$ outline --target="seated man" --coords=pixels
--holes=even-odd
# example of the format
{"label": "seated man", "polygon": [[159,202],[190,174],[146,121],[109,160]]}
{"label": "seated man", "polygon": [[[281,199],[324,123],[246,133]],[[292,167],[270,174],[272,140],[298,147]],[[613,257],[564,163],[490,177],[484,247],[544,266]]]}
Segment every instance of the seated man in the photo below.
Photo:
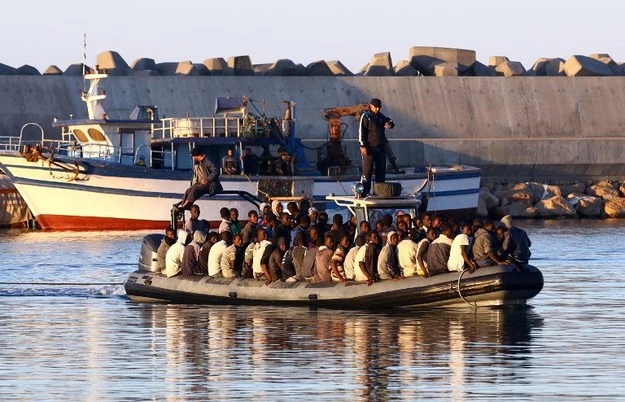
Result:
{"label": "seated man", "polygon": [[169,248],[166,255],[165,270],[162,272],[168,277],[172,277],[177,275],[180,273],[183,256],[186,245],[188,234],[185,230],[178,230],[177,239],[176,243]]}
{"label": "seated man", "polygon": [[268,268],[268,261],[274,246],[271,242],[267,240],[267,235],[265,229],[259,227],[256,234],[257,241],[254,246],[252,268],[254,277],[258,279],[264,279],[266,285],[270,284],[272,280],[271,274]]}
{"label": "seated man", "polygon": [[165,269],[165,260],[167,252],[172,245],[176,243],[176,233],[172,226],[168,226],[165,235],[162,240],[157,250],[157,269],[161,271]]}
{"label": "seated man", "polygon": [[504,233],[504,239],[501,247],[505,253],[521,263],[527,264],[531,255],[530,249],[531,245],[531,241],[524,230],[513,225],[512,219],[508,214],[501,219],[501,223],[508,229]]}
{"label": "seated man", "polygon": [[334,252],[334,240],[332,234],[326,234],[324,238],[324,245],[320,246],[316,255],[312,283],[330,282],[332,281],[331,274],[330,261]]}
{"label": "seated man", "polygon": [[415,240],[417,236],[417,229],[412,229],[407,235],[397,246],[397,250],[399,265],[404,276],[413,276],[417,271],[417,256],[418,244]]}
{"label": "seated man", "polygon": [[[430,275],[434,275],[448,272],[447,264],[449,259],[451,245],[453,241],[453,227],[448,223],[446,223],[441,226],[442,233],[430,244],[427,255],[427,268]],[[433,226],[432,229],[436,229]]]}
{"label": "seated man", "polygon": [[479,229],[475,232],[475,237],[472,249],[472,254],[474,259],[479,267],[482,267],[507,264],[508,263],[498,257],[497,256],[493,247],[493,241],[492,236],[494,235],[495,231],[494,223],[490,221],[485,221],[483,227]]}
{"label": "seated man", "polygon": [[231,148],[227,150],[227,154],[223,157],[221,162],[222,166],[222,173],[228,175],[236,175],[240,173],[239,161],[234,157],[234,150]]}
{"label": "seated man", "polygon": [[[436,230],[433,228],[428,228],[425,232],[425,237],[420,240],[418,244],[416,257],[417,261],[417,265],[416,274],[423,277],[427,278],[430,274],[427,265],[427,259],[429,247],[436,238]],[[419,233],[423,233],[420,230]]]}
{"label": "seated man", "polygon": [[220,210],[220,216],[222,220],[221,221],[218,229],[218,233],[221,233],[225,231],[231,232],[230,221],[230,210],[226,207],[222,207]]}
{"label": "seated man", "polygon": [[208,275],[208,261],[210,250],[214,244],[219,241],[219,236],[217,232],[212,231],[208,234],[205,242],[200,249],[198,257],[197,271],[193,273],[197,275]]}
{"label": "seated man", "polygon": [[355,259],[355,280],[358,281],[366,280],[369,286],[375,282],[377,278],[377,262],[379,251],[380,238],[377,231],[371,231],[368,236],[368,240],[366,244],[361,247]]}
{"label": "seated man", "polygon": [[448,262],[448,269],[451,271],[455,271],[462,272],[466,266],[469,270],[472,274],[477,268],[477,264],[470,260],[468,255],[469,237],[472,233],[472,225],[467,223],[466,223],[461,226],[461,233],[455,236],[450,249],[450,256]]}
{"label": "seated man", "polygon": [[356,258],[361,248],[365,243],[365,235],[359,235],[356,239],[355,246],[350,249],[345,257],[344,262],[345,279],[349,280],[355,280],[355,270],[357,269]]}
{"label": "seated man", "polygon": [[272,174],[280,176],[289,176],[293,175],[294,158],[283,148],[278,149],[279,157],[274,160],[272,164]]}
{"label": "seated man", "polygon": [[250,210],[248,213],[248,220],[246,224],[243,228],[241,232],[242,236],[242,243],[245,248],[252,241],[256,231],[258,224],[259,219],[258,212],[254,210]]}
{"label": "seated man", "polygon": [[382,248],[378,257],[377,270],[378,276],[380,280],[395,279],[401,278],[400,267],[399,269],[397,254],[397,245],[399,242],[399,237],[397,233],[393,231],[389,231],[387,234],[388,241]]}
{"label": "seated man", "polygon": [[223,277],[221,269],[221,263],[224,255],[228,247],[232,241],[232,234],[228,231],[220,233],[220,241],[214,244],[211,248],[208,257],[208,275],[212,277]]}
{"label": "seated man", "polygon": [[218,170],[212,162],[204,154],[202,150],[195,148],[191,151],[193,162],[193,173],[191,185],[185,192],[182,202],[174,204],[174,207],[183,210],[189,208],[198,199],[205,194],[212,195],[223,191],[219,178],[219,174]]}
{"label": "seated man", "polygon": [[181,268],[181,274],[184,276],[189,276],[193,274],[198,271],[198,260],[201,247],[205,243],[206,239],[206,233],[200,230],[196,230],[193,234],[193,239],[185,248],[182,261]]}
{"label": "seated man", "polygon": [[259,160],[257,156],[252,152],[251,148],[247,147],[244,152],[242,159],[243,163],[243,170],[245,174],[250,175],[259,175]]}
{"label": "seated man", "polygon": [[242,238],[240,234],[233,235],[232,244],[227,247],[222,256],[221,261],[221,273],[224,278],[234,278],[241,275],[241,268],[240,264],[237,268],[237,253],[242,244]]}
{"label": "seated man", "polygon": [[346,283],[347,279],[345,272],[344,263],[346,257],[349,251],[350,242],[348,234],[343,234],[340,239],[338,245],[335,250],[330,262],[331,273],[331,277],[333,281],[341,282]]}
{"label": "seated man", "polygon": [[198,230],[205,232],[208,232],[209,227],[206,221],[199,219],[200,213],[200,209],[198,205],[192,205],[190,209],[190,218],[186,221],[185,226],[185,230],[190,233],[193,233]]}
{"label": "seated man", "polygon": [[282,276],[283,266],[283,260],[287,247],[286,240],[283,236],[277,239],[276,244],[269,258],[268,265],[269,272],[271,273],[271,278],[272,282],[283,280],[287,280]]}

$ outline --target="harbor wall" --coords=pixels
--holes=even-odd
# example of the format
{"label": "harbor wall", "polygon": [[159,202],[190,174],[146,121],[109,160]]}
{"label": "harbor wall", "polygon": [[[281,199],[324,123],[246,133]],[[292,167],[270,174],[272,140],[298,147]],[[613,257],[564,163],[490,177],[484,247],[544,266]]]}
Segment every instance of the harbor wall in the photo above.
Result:
{"label": "harbor wall", "polygon": [[[319,114],[325,108],[362,103],[378,96],[383,102],[382,112],[395,119],[396,127],[387,134],[401,164],[442,163],[463,163],[481,166],[486,177],[503,177],[517,179],[540,179],[625,178],[625,77],[360,77],[158,76],[111,76],[102,84],[108,96],[103,104],[110,119],[127,118],[136,104],[158,105],[160,117],[212,116],[216,97],[247,95],[270,116],[283,116],[283,100],[296,101],[297,135],[303,138],[312,148],[325,142],[328,127]],[[0,76],[0,136],[17,135],[24,122],[38,122],[46,131],[46,137],[59,137],[59,131],[51,128],[52,118],[87,117],[86,107],[80,98],[84,80],[78,76]],[[353,118],[344,118],[349,127],[344,135],[350,157],[357,159],[357,121]],[[25,134],[35,139],[40,134],[28,126]]]}

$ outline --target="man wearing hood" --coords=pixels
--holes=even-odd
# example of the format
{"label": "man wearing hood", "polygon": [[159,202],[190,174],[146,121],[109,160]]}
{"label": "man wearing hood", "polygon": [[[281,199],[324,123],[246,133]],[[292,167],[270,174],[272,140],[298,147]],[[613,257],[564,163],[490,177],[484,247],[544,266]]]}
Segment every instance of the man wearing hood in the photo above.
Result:
{"label": "man wearing hood", "polygon": [[193,239],[185,248],[182,261],[181,268],[181,274],[184,276],[189,276],[194,274],[199,271],[198,266],[198,261],[201,247],[205,243],[207,235],[201,230],[196,230],[193,234]]}
{"label": "man wearing hood", "polygon": [[311,283],[332,282],[331,273],[330,261],[334,252],[334,237],[330,234],[326,234],[324,238],[324,245],[320,246],[316,254],[313,279]]}
{"label": "man wearing hood", "polygon": [[181,270],[181,266],[188,234],[185,230],[178,230],[177,239],[176,243],[171,246],[170,247],[166,254],[165,271],[163,272],[167,277],[171,277],[175,276],[179,274]]}
{"label": "man wearing hood", "polygon": [[166,230],[165,235],[162,240],[157,250],[157,269],[162,272],[165,268],[165,264],[166,256],[167,252],[172,245],[176,243],[176,233],[173,227],[169,226]]}
{"label": "man wearing hood", "polygon": [[283,277],[283,258],[287,249],[287,240],[283,237],[279,237],[276,242],[276,245],[270,255],[268,263],[268,268],[271,275],[271,280],[274,282],[282,279],[285,280],[288,278]]}
{"label": "man wearing hood", "polygon": [[397,245],[399,242],[399,237],[397,233],[393,231],[389,231],[387,234],[387,243],[382,248],[378,256],[377,271],[379,279],[383,280],[392,279],[397,279],[401,277],[400,269],[398,264],[397,249]]}
{"label": "man wearing hood", "polygon": [[527,264],[530,258],[531,254],[530,250],[531,242],[527,234],[524,230],[513,225],[512,219],[508,214],[501,219],[501,223],[506,227],[502,244],[502,248],[505,254],[512,256],[515,259],[522,263]]}

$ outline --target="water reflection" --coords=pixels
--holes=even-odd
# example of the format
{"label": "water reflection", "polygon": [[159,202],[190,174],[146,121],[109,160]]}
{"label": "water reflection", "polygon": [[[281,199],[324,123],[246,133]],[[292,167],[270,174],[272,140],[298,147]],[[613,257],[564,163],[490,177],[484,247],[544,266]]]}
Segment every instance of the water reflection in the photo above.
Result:
{"label": "water reflection", "polygon": [[[468,385],[485,384],[483,396],[497,396],[488,385],[496,384],[516,375],[520,368],[532,365],[530,348],[533,330],[542,326],[542,318],[532,311],[505,310],[463,311],[417,311],[388,313],[342,312],[320,310],[164,305],[139,305],[142,323],[152,337],[148,343],[153,354],[165,354],[167,395],[195,395],[199,392],[218,400],[233,395],[266,399],[304,392],[317,398],[356,400],[384,400],[390,398],[410,399],[446,395],[456,400],[469,399]],[[332,395],[325,393],[329,389],[333,390]]]}

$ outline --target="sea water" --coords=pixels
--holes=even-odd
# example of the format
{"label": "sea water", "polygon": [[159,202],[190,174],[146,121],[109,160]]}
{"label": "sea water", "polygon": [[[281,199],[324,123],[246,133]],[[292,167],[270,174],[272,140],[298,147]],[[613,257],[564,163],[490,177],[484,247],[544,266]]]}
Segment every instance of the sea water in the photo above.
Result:
{"label": "sea water", "polygon": [[136,266],[141,239],[148,232],[52,233],[10,230],[0,231],[0,252],[4,274],[0,280],[0,399],[5,400],[250,400],[422,400],[434,398],[445,400],[555,400],[624,400],[625,350],[625,221],[570,220],[533,222],[519,220],[532,239],[533,263],[544,272],[545,288],[525,309],[431,309],[389,312],[313,310],[305,308],[288,308],[176,305],[161,303],[132,303],[125,297],[121,283]]}

